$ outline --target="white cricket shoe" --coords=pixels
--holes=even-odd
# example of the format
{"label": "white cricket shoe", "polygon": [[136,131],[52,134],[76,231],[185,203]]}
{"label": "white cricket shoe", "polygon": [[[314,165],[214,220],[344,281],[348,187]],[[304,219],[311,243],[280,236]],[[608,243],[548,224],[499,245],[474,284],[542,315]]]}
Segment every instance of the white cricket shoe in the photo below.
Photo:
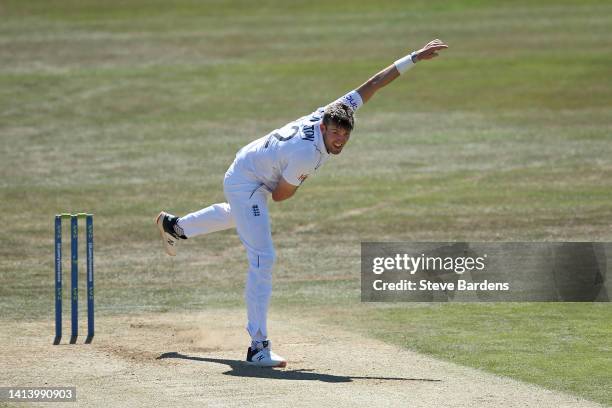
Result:
{"label": "white cricket shoe", "polygon": [[177,224],[178,217],[168,213],[161,211],[155,221],[159,231],[166,253],[171,256],[176,256],[176,245],[179,239],[181,239],[182,232]]}
{"label": "white cricket shoe", "polygon": [[271,342],[268,340],[257,343],[257,349],[253,350],[250,346],[247,352],[247,356],[246,360],[248,364],[261,367],[286,367],[287,363],[285,359],[271,351]]}

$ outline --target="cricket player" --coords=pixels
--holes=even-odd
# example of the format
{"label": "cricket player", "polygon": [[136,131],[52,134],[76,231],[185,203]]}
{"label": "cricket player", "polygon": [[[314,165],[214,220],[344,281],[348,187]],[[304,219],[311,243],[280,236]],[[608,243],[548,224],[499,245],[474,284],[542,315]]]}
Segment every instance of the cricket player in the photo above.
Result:
{"label": "cricket player", "polygon": [[245,293],[248,323],[246,327],[252,341],[247,353],[246,361],[250,364],[265,367],[286,367],[286,360],[271,351],[271,343],[268,338],[267,317],[272,287],[272,272],[276,257],[269,223],[268,198],[272,197],[273,201],[281,201],[291,198],[305,179],[316,172],[331,156],[340,154],[349,139],[354,127],[354,112],[380,89],[403,74],[418,62],[436,57],[438,51],[447,48],[446,44],[437,39],[428,43],[424,47],[401,58],[375,75],[358,88],[348,93],[337,100],[254,141],[239,150],[224,179],[224,192],[227,202],[215,204],[179,218],[163,211],[155,218],[167,255],[176,256],[176,244],[180,240],[231,228],[235,228],[247,252],[248,266]]}

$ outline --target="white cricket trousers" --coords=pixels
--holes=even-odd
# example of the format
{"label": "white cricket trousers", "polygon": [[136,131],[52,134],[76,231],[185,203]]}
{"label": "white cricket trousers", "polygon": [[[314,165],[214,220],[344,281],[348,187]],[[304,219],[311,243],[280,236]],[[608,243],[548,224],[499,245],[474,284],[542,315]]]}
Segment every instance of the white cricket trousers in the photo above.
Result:
{"label": "white cricket trousers", "polygon": [[267,316],[272,288],[272,271],[275,260],[275,253],[271,235],[271,229],[267,201],[270,193],[265,186],[247,182],[234,172],[233,164],[226,174],[224,182],[224,193],[228,203],[215,204],[184,216],[179,219],[179,225],[183,230],[185,235],[189,238],[235,227],[242,243],[246,249],[248,261],[248,271],[245,290],[245,298],[247,309],[248,324],[246,328],[252,339],[256,341],[262,341],[267,339]]}

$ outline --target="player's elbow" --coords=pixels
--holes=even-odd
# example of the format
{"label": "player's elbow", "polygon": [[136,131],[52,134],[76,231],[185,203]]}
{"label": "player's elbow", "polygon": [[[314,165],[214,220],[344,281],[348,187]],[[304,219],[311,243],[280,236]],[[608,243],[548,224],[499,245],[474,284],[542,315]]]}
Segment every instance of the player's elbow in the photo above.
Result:
{"label": "player's elbow", "polygon": [[288,194],[284,192],[273,191],[272,196],[273,201],[278,202],[286,200],[290,198],[293,194]]}
{"label": "player's elbow", "polygon": [[368,102],[375,92],[375,90],[371,82],[372,81],[367,82],[357,89],[358,94],[359,93],[362,100],[362,104]]}

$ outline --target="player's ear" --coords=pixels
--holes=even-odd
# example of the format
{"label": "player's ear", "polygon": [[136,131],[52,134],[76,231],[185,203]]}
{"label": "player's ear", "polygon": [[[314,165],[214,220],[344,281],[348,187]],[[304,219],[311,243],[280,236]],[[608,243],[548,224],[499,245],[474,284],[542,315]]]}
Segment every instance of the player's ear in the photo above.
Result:
{"label": "player's ear", "polygon": [[321,133],[324,133],[326,131],[326,127],[324,123],[322,122],[321,121],[320,127]]}

